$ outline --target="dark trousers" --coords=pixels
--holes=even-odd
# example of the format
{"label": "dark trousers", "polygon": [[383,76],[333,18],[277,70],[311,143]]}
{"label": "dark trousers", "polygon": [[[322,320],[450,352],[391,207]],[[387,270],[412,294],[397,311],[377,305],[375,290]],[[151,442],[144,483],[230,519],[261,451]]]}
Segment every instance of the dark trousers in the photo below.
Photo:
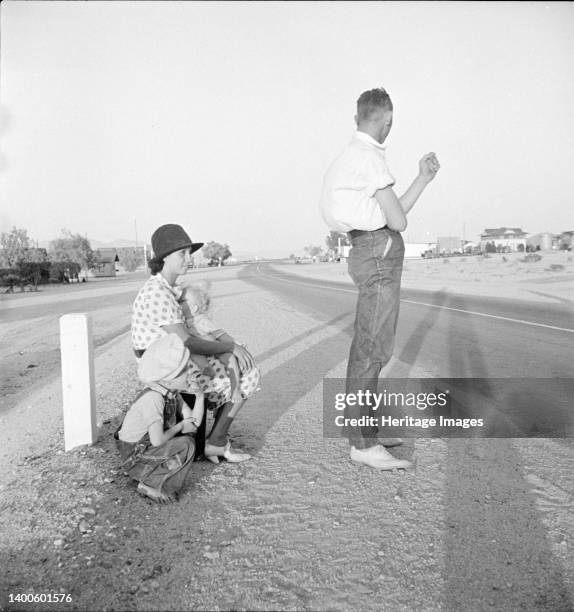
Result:
{"label": "dark trousers", "polygon": [[[359,290],[354,328],[354,337],[351,345],[347,370],[346,390],[347,394],[369,389],[373,394],[377,392],[379,372],[390,360],[393,352],[400,302],[400,286],[404,255],[404,244],[401,234],[387,228],[383,228],[372,232],[366,232],[351,238],[351,247],[348,264],[349,274]],[[359,449],[365,449],[377,444],[376,438],[378,431],[377,426],[349,427],[349,443]],[[381,416],[371,410],[371,406],[348,406],[344,415],[350,418],[359,418],[363,416]]]}
{"label": "dark trousers", "polygon": [[160,491],[170,496],[179,492],[183,486],[193,460],[195,451],[194,437],[187,435],[178,435],[156,448],[150,444],[148,433],[137,443],[128,443],[116,438],[116,445],[122,458],[124,466],[131,478]]}
{"label": "dark trousers", "polygon": [[[208,405],[207,407],[208,402],[206,400],[204,413],[202,421],[195,435],[196,454],[195,452],[196,460],[204,454],[206,435],[207,411]],[[190,409],[193,409],[195,402],[195,395],[186,393],[180,393],[183,399]]]}

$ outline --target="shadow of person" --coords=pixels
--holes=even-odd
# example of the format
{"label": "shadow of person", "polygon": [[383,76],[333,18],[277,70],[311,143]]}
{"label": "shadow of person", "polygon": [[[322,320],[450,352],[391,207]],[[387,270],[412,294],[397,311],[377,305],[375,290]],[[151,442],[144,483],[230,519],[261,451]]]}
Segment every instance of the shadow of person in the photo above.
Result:
{"label": "shadow of person", "polygon": [[[402,342],[401,327],[401,317],[399,313],[399,326],[396,343],[401,348],[396,352],[400,361],[409,364],[414,367],[420,352],[429,334],[435,327],[442,313],[440,307],[445,304],[449,298],[448,293],[444,290],[440,290],[426,296],[426,300],[432,302],[434,307],[427,308],[421,312],[421,319],[408,337],[406,341]],[[404,310],[405,305],[401,305],[401,310]]]}
{"label": "shadow of person", "polygon": [[[265,398],[254,396],[243,409],[237,423],[237,432],[249,432],[247,446],[249,451],[259,451],[265,442],[265,436],[279,418],[308,393],[334,368],[343,360],[348,351],[349,337],[353,332],[353,325],[351,324],[343,328],[336,334],[320,341],[274,368],[264,374],[262,383],[267,390],[280,390],[280,392],[267,392]],[[317,330],[337,322],[343,317],[338,317],[329,323],[317,326]],[[258,405],[265,400],[265,406]]]}
{"label": "shadow of person", "polygon": [[[521,458],[510,439],[447,439],[445,507],[444,525],[445,577],[443,591],[444,608],[449,610],[468,609],[490,605],[498,609],[543,609],[562,610],[573,609],[560,566],[552,552],[544,525],[538,512],[521,464]],[[467,392],[495,396],[498,392],[481,345],[480,325],[487,324],[468,315],[453,313],[448,318],[449,356],[448,370],[451,375],[468,380],[461,382]],[[508,398],[505,408],[510,414],[520,408],[520,397]]]}
{"label": "shadow of person", "polygon": [[[435,307],[409,311],[409,322],[415,317],[419,317],[418,322],[406,338],[403,332],[406,326],[404,311],[410,297],[410,292],[401,291],[401,300],[407,300],[406,304],[401,304],[402,318],[399,312],[399,322],[397,330],[395,353],[399,364],[403,366],[398,372],[396,368],[383,368],[382,377],[379,381],[379,389],[384,378],[397,377],[410,377],[413,370],[415,370],[420,353],[429,335],[436,327],[441,315],[440,306],[446,303],[448,299],[448,294],[444,289],[424,295],[424,300],[432,302]],[[403,445],[392,450],[392,454],[398,458],[403,459],[413,460],[415,453],[416,438],[410,437],[403,437]]]}

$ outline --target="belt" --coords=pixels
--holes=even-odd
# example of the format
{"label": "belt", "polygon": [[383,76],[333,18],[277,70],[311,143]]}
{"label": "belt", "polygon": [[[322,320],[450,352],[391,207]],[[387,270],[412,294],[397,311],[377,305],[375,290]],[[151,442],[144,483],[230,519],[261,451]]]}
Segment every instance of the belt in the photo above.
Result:
{"label": "belt", "polygon": [[374,230],[352,230],[348,232],[348,236],[352,239],[363,235],[369,234],[380,231],[385,229],[389,229],[387,225],[383,226]]}

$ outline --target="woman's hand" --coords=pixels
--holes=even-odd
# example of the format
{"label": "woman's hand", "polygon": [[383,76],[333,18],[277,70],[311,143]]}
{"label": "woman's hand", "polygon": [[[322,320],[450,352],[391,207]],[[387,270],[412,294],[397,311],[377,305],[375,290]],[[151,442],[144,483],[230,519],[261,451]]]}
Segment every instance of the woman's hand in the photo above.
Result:
{"label": "woman's hand", "polygon": [[247,349],[241,345],[237,344],[235,346],[234,353],[237,358],[240,368],[244,373],[256,366],[255,365],[253,358]]}

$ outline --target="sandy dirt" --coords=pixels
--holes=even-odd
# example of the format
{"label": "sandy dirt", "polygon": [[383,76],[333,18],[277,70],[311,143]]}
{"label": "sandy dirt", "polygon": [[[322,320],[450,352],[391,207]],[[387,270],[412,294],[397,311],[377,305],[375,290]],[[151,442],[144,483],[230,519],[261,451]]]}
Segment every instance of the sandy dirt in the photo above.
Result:
{"label": "sandy dirt", "polygon": [[[410,472],[380,473],[351,465],[345,441],[322,438],[322,378],[344,376],[349,337],[341,332],[352,319],[326,321],[240,279],[235,268],[213,271],[214,318],[249,346],[263,369],[262,390],[247,403],[232,431],[235,443],[254,454],[254,460],[240,465],[196,463],[179,504],[162,508],[138,496],[122,470],[111,437],[139,387],[126,333],[105,344],[96,360],[98,439],[94,445],[63,453],[60,382],[56,379],[27,395],[3,413],[0,488],[0,608],[14,610],[495,610],[571,610],[574,599],[574,448],[558,440],[408,440],[395,454],[415,462]],[[9,596],[21,593],[69,593],[73,602],[57,605],[10,603]],[[402,363],[394,361],[386,373],[400,375]],[[292,268],[318,269],[319,264]]]}
{"label": "sandy dirt", "polygon": [[[536,262],[523,253],[493,254],[486,256],[463,256],[428,259],[407,259],[404,264],[402,286],[406,288],[434,291],[442,290],[452,293],[514,298],[531,301],[574,303],[574,254],[566,251],[553,252],[544,251],[534,254],[541,258]],[[279,268],[294,274],[302,274],[306,276],[350,283],[346,263],[304,263],[299,265],[289,262]]]}

